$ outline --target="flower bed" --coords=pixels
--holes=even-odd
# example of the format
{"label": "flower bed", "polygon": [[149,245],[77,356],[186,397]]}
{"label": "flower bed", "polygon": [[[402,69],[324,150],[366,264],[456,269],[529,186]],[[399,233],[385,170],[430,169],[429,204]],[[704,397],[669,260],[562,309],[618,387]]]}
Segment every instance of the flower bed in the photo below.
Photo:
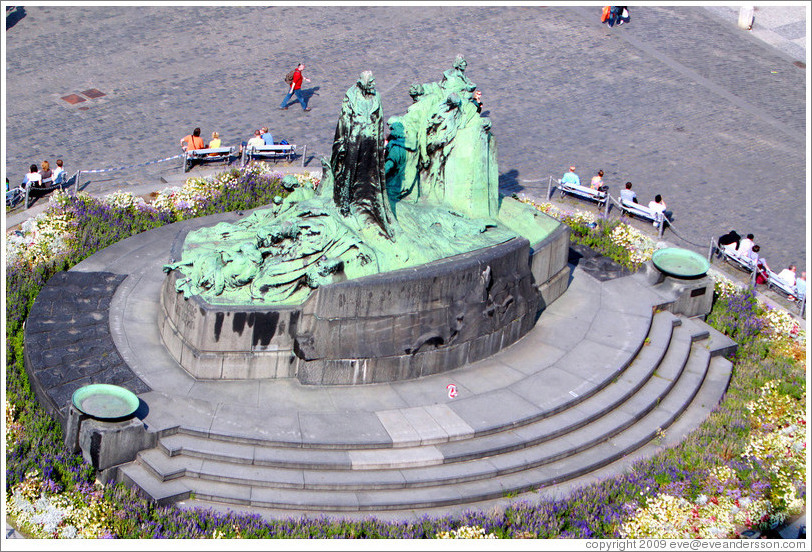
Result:
{"label": "flower bed", "polygon": [[614,220],[599,218],[592,212],[576,210],[572,211],[565,210],[549,202],[539,203],[529,198],[523,197],[516,197],[519,201],[528,204],[571,227],[571,243],[585,245],[614,260],[623,266],[633,271],[638,269],[640,265],[650,259],[656,247],[656,242],[630,225]]}
{"label": "flower bed", "polygon": [[[55,195],[49,210],[7,243],[7,337],[6,462],[8,515],[24,532],[33,537],[74,538],[504,538],[731,537],[745,529],[774,527],[805,505],[806,335],[786,313],[764,307],[748,292],[722,277],[717,277],[714,308],[707,321],[741,343],[727,395],[702,426],[677,445],[635,465],[624,475],[572,491],[566,499],[523,500],[491,512],[470,511],[460,516],[388,523],[374,518],[356,522],[327,517],[264,521],[257,515],[220,514],[211,510],[182,510],[174,506],[157,506],[138,497],[127,487],[94,485],[92,468],[79,457],[64,451],[60,427],[37,405],[23,369],[22,323],[40,288],[54,272],[64,269],[127,235],[185,218],[268,203],[275,194],[283,195],[277,176],[261,165],[247,172],[233,171],[210,180],[192,179],[183,188],[164,191],[151,204],[118,192],[101,201],[85,196]],[[655,243],[621,223],[609,224],[582,213],[565,213],[542,203],[538,207],[570,224],[578,238],[632,267],[650,258]],[[302,176],[302,180],[318,185],[314,179]]]}

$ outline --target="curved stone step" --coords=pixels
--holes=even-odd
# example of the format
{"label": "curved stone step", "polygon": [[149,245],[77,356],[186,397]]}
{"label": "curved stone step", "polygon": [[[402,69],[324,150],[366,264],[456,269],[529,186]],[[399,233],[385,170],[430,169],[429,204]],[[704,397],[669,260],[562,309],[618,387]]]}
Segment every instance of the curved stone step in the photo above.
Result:
{"label": "curved stone step", "polygon": [[[684,384],[689,379],[683,377],[674,388],[652,411],[625,430],[573,455],[536,465],[526,461],[524,469],[516,470],[498,464],[493,458],[481,460],[496,468],[488,476],[470,480],[444,480],[433,473],[434,484],[429,486],[414,486],[409,483],[408,475],[413,470],[401,470],[404,481],[400,482],[398,474],[387,473],[388,483],[377,477],[378,472],[340,472],[344,476],[362,476],[362,483],[328,486],[308,485],[306,473],[301,481],[289,478],[286,486],[265,486],[247,476],[247,484],[237,485],[220,474],[210,479],[203,477],[184,477],[182,483],[200,500],[274,508],[286,508],[309,511],[363,511],[429,508],[487,500],[562,482],[597,469],[619,459],[644,445],[673,423],[694,399],[706,379],[720,382],[724,377],[704,377],[711,358],[708,351],[699,349],[692,356],[685,368],[685,373],[692,376],[692,382]],[[469,462],[450,465],[464,473],[470,466]],[[517,451],[533,459],[539,456],[532,450]],[[212,466],[212,473],[222,474],[222,466]],[[505,461],[515,452],[498,457]]]}
{"label": "curved stone step", "polygon": [[[448,463],[426,468],[358,470],[310,470],[238,465],[198,458],[169,457],[155,450],[142,453],[140,460],[158,478],[169,480],[179,477],[229,484],[238,487],[267,487],[275,489],[310,491],[361,492],[389,489],[412,489],[484,481],[558,462],[583,453],[607,441],[629,441],[634,443],[624,453],[649,441],[659,428],[668,426],[689,403],[702,384],[710,357],[706,350],[697,350],[685,364],[678,354],[672,354],[671,366],[667,366],[642,389],[640,395],[646,398],[648,404],[629,404],[617,409],[611,416],[548,442],[489,457],[485,456],[466,462]],[[242,500],[246,492],[237,489],[219,498],[226,502]],[[199,497],[207,484],[187,482]],[[638,423],[643,419],[650,425],[654,421],[658,426],[645,428]],[[320,504],[325,510],[340,506],[334,504]],[[567,479],[582,474],[574,468]],[[625,430],[634,425],[636,429],[631,433]],[[283,507],[275,502],[268,507]]]}
{"label": "curved stone step", "polygon": [[[399,468],[452,462],[507,452],[549,440],[561,434],[578,428],[616,408],[644,386],[656,370],[665,371],[680,369],[688,354],[693,335],[682,329],[669,346],[671,363],[662,364],[675,320],[669,313],[661,313],[652,325],[654,340],[651,344],[643,347],[640,355],[614,383],[606,386],[599,393],[577,402],[577,406],[566,410],[555,409],[553,414],[541,411],[530,424],[513,423],[498,433],[488,433],[481,437],[450,441],[436,446],[353,450],[349,453],[336,449],[274,447],[273,443],[259,444],[247,444],[195,436],[182,432],[159,439],[159,445],[167,456],[182,454],[204,459],[274,467],[301,467],[307,469],[356,469]],[[521,432],[504,431],[521,428]]]}

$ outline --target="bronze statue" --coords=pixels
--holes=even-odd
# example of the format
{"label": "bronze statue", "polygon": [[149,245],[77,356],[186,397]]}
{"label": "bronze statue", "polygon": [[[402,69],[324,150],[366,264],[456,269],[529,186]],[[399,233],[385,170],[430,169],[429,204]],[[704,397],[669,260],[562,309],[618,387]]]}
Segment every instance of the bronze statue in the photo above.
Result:
{"label": "bronze statue", "polygon": [[341,214],[346,217],[351,215],[359,216],[364,220],[377,226],[386,237],[392,238],[390,211],[385,191],[383,114],[379,95],[375,88],[375,79],[370,71],[363,71],[355,85],[348,90],[343,101],[341,113],[336,129],[331,160],[334,200]]}

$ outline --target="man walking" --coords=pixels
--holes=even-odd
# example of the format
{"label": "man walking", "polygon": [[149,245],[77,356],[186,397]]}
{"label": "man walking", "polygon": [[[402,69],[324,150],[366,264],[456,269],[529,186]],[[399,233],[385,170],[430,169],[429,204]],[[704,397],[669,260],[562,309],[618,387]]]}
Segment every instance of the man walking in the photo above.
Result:
{"label": "man walking", "polygon": [[287,105],[294,93],[296,96],[304,111],[309,111],[312,109],[306,106],[305,100],[301,91],[301,86],[303,81],[310,82],[310,79],[305,78],[301,75],[305,67],[305,63],[299,63],[294,71],[290,89],[278,109],[288,109]]}

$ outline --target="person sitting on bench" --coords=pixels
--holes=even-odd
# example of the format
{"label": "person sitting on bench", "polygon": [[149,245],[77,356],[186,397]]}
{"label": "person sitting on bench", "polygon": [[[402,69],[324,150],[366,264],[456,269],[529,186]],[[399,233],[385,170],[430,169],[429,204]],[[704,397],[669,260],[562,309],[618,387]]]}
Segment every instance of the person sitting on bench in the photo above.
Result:
{"label": "person sitting on bench", "polygon": [[264,145],[274,145],[274,139],[272,134],[267,127],[263,127],[261,130],[262,133],[261,136],[264,142]]}
{"label": "person sitting on bench", "polygon": [[603,192],[608,190],[608,186],[605,185],[603,181],[604,172],[603,170],[599,170],[596,175],[592,178],[590,186],[593,189]]}
{"label": "person sitting on bench", "polygon": [[261,131],[259,129],[254,131],[254,136],[248,140],[247,145],[249,147],[262,147],[266,144],[261,135]]}
{"label": "person sitting on bench", "polygon": [[796,285],[797,297],[799,300],[804,298],[806,291],[806,272],[802,271],[800,276],[796,280]]}
{"label": "person sitting on bench", "polygon": [[741,256],[747,256],[753,248],[754,244],[754,234],[750,233],[738,244],[737,253]]}
{"label": "person sitting on bench", "polygon": [[740,244],[741,237],[735,230],[731,230],[729,233],[722,236],[718,238],[718,245],[727,253],[735,253],[738,248]]}
{"label": "person sitting on bench", "polygon": [[[210,142],[207,147],[209,149],[215,149],[221,147],[222,142],[217,131],[213,131],[212,134],[212,138]],[[215,153],[209,153],[208,156],[211,157],[216,157],[221,154]]]}
{"label": "person sitting on bench", "polygon": [[564,174],[561,179],[561,184],[580,185],[580,180],[579,176],[575,173],[576,167],[574,166],[570,166],[569,171]]}
{"label": "person sitting on bench", "polygon": [[55,183],[59,183],[62,179],[66,178],[64,176],[60,178],[60,174],[65,173],[65,170],[63,166],[63,159],[56,159],[56,168],[53,172],[53,179]]}
{"label": "person sitting on bench", "polygon": [[[671,217],[672,213],[668,210],[665,202],[660,194],[657,194],[653,201],[649,202],[648,206],[650,210],[656,213],[662,213],[664,218],[669,222],[671,222]],[[653,223],[654,227],[659,227],[659,223],[655,220]]]}
{"label": "person sitting on bench", "polygon": [[796,284],[796,272],[797,268],[795,264],[790,264],[787,268],[783,269],[780,273],[776,276],[794,288]]}
{"label": "person sitting on bench", "polygon": [[46,160],[44,160],[41,165],[40,171],[39,171],[41,178],[41,184],[44,188],[53,184],[53,172],[51,171],[49,162]]}
{"label": "person sitting on bench", "polygon": [[621,201],[632,203],[638,203],[636,193],[632,189],[632,182],[626,182],[625,187],[620,193]]}
{"label": "person sitting on bench", "polygon": [[39,172],[36,164],[32,164],[29,169],[29,173],[26,174],[21,185],[24,190],[29,184],[33,187],[40,187],[42,182],[42,178]]}
{"label": "person sitting on bench", "polygon": [[214,131],[213,133],[212,131],[212,138],[208,146],[209,149],[213,149],[220,148],[222,143],[218,132]]}
{"label": "person sitting on bench", "polygon": [[765,260],[759,255],[760,251],[760,245],[754,245],[747,257],[752,262],[752,266],[756,268],[756,284],[766,284],[768,280],[768,275],[771,270]]}
{"label": "person sitting on bench", "polygon": [[200,135],[202,130],[198,127],[194,129],[192,134],[188,135],[181,139],[180,144],[184,151],[193,151],[199,149],[204,149],[204,142]]}

